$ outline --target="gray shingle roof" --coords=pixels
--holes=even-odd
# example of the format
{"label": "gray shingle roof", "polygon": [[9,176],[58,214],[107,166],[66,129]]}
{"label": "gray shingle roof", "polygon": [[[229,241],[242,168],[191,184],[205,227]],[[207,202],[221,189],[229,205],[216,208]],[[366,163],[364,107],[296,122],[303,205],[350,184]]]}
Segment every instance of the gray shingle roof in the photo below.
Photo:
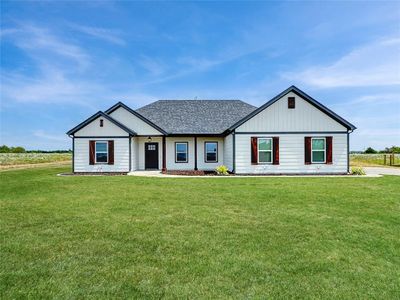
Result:
{"label": "gray shingle roof", "polygon": [[140,114],[163,129],[170,134],[220,134],[257,108],[240,100],[159,100],[136,110]]}

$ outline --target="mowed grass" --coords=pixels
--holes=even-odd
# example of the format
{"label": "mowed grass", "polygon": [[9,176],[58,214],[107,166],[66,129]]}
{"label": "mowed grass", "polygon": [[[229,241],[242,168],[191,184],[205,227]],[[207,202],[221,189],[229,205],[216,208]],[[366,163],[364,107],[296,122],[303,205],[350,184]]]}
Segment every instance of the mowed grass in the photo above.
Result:
{"label": "mowed grass", "polygon": [[68,171],[65,167],[0,172],[1,228],[1,298],[209,298],[274,298],[399,299],[400,292],[400,177],[360,178],[144,178],[126,176],[60,177],[54,174]]}

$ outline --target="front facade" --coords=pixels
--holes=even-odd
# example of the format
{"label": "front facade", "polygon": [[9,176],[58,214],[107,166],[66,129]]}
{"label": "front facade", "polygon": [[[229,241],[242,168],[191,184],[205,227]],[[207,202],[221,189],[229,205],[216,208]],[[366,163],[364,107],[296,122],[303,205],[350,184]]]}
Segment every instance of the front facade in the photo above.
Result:
{"label": "front facade", "polygon": [[125,173],[138,170],[198,170],[211,171],[220,165],[226,165],[230,172],[238,174],[345,174],[349,172],[349,135],[356,127],[339,116],[297,88],[292,86],[258,108],[238,100],[165,100],[157,101],[137,110],[133,110],[120,102],[104,112],[97,113],[68,132],[73,142],[73,173],[112,172]]}

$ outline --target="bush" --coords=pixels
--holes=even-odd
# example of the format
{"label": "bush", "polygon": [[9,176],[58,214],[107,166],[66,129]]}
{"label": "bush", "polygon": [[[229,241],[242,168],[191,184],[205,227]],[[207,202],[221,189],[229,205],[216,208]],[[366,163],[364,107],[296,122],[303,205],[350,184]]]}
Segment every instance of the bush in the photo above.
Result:
{"label": "bush", "polygon": [[220,175],[228,175],[228,169],[225,165],[221,165],[217,167],[216,166],[216,170],[215,168],[217,174]]}
{"label": "bush", "polygon": [[366,175],[366,174],[363,168],[361,167],[352,167],[351,170],[351,174],[354,175]]}

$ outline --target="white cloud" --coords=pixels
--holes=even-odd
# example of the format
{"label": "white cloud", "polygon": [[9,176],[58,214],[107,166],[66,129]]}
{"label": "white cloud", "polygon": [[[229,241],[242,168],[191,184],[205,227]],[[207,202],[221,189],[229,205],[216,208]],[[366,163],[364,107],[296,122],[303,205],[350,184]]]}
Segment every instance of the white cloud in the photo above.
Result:
{"label": "white cloud", "polygon": [[51,103],[63,102],[68,103],[77,103],[85,105],[95,91],[99,92],[102,91],[101,86],[86,81],[69,79],[65,74],[57,69],[47,66],[41,66],[41,71],[39,76],[32,77],[14,72],[8,73],[3,71],[1,78],[2,83],[1,96],[2,100],[10,100],[18,102]]}
{"label": "white cloud", "polygon": [[75,24],[69,24],[70,27],[75,30],[93,37],[109,42],[114,44],[121,45],[121,46],[126,45],[126,42],[120,37],[120,33],[118,31],[114,30],[96,27],[83,26]]}
{"label": "white cloud", "polygon": [[23,24],[15,28],[9,28],[2,31],[2,39],[8,39],[15,45],[26,52],[30,56],[39,61],[47,61],[49,55],[54,55],[60,58],[67,59],[76,63],[83,69],[87,67],[90,63],[90,58],[86,51],[74,43],[66,41],[52,34],[48,29],[30,24]]}
{"label": "white cloud", "polygon": [[327,66],[318,66],[309,68],[303,71],[297,72],[283,73],[282,78],[297,81],[308,85],[321,88],[367,86],[377,86],[400,85],[400,38],[387,39],[376,41],[353,50],[335,62]]}

